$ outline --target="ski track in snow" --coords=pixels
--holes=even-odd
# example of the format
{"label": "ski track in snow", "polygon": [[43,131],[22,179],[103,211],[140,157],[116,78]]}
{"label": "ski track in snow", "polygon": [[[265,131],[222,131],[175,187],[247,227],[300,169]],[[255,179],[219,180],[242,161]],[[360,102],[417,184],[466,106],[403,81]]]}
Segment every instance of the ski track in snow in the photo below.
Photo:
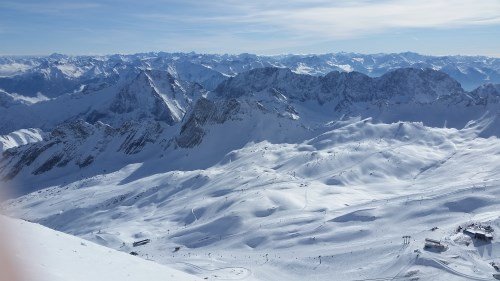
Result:
{"label": "ski track in snow", "polygon": [[[7,202],[4,206],[10,213],[124,252],[137,251],[140,256],[210,280],[302,280],[305,275],[312,280],[409,280],[417,277],[422,280],[491,280],[492,269],[488,262],[499,258],[498,243],[494,240],[489,250],[484,251],[488,246],[466,246],[454,241],[457,226],[475,220],[491,225],[499,233],[500,177],[496,166],[500,142],[494,137],[486,139],[470,137],[470,128],[463,131],[422,127],[413,133],[417,139],[400,139],[363,137],[337,141],[313,150],[303,149],[318,141],[313,139],[297,144],[258,142],[230,152],[230,158],[206,170],[160,172],[123,184],[119,183],[135,169],[132,165],[124,172],[119,171],[61,186],[48,188]],[[450,249],[442,254],[424,251],[423,242],[426,237],[441,239]],[[434,134],[446,136],[446,149],[423,139]],[[359,129],[388,130],[386,126],[367,123]],[[131,242],[148,238],[152,243],[132,248]],[[402,235],[412,235],[410,246],[401,244]],[[446,256],[459,255],[460,263]],[[434,226],[440,227],[435,231],[429,231]],[[447,265],[438,260],[446,260]]]}

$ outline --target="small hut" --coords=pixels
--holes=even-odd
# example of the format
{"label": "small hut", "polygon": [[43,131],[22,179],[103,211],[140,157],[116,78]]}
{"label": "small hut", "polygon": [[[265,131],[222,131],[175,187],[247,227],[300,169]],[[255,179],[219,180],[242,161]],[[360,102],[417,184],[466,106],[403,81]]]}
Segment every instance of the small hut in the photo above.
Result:
{"label": "small hut", "polygon": [[442,244],[440,241],[428,238],[425,239],[425,244],[424,248],[429,249],[434,249],[440,251],[445,251],[447,247],[445,246],[447,245]]}
{"label": "small hut", "polygon": [[477,228],[469,227],[471,228],[466,228],[463,232],[468,235],[476,239],[484,241],[489,242],[493,239],[493,234],[485,231],[485,230]]}
{"label": "small hut", "polygon": [[149,239],[145,239],[143,240],[138,241],[134,242],[133,243],[133,247],[135,247],[143,245],[150,243],[151,240]]}

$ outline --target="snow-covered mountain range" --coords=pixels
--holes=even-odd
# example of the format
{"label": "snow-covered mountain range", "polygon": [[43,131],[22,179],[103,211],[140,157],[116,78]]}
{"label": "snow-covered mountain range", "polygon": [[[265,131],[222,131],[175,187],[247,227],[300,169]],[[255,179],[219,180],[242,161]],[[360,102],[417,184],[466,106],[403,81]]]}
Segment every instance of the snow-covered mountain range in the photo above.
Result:
{"label": "snow-covered mountain range", "polygon": [[420,55],[415,53],[383,54],[370,55],[351,53],[337,53],[318,55],[288,55],[262,56],[249,54],[227,55],[184,53],[168,53],[158,52],[127,55],[90,56],[68,56],[57,54],[45,57],[0,57],[0,89],[8,93],[31,97],[35,97],[39,94],[50,98],[80,90],[84,86],[97,83],[115,83],[124,77],[135,74],[141,69],[151,69],[168,71],[171,75],[182,80],[198,83],[208,90],[212,90],[226,78],[255,68],[272,67],[288,68],[299,74],[324,75],[332,71],[360,72],[376,78],[392,70],[405,67],[426,68],[443,71],[461,83],[465,89],[470,90],[486,83],[500,83],[500,59],[476,56],[444,56],[440,57]]}
{"label": "snow-covered mountain range", "polygon": [[[410,53],[383,55],[338,54],[311,56],[210,55],[152,53],[127,56],[83,57],[52,56],[44,58],[2,58],[4,96],[9,98],[0,109],[0,137],[3,153],[0,159],[0,179],[12,198],[1,205],[6,213],[125,252],[130,252],[196,275],[214,280],[302,280],[306,275],[315,280],[341,280],[358,280],[369,278],[418,278],[422,280],[487,280],[495,270],[488,264],[500,258],[497,240],[485,245],[456,230],[472,223],[500,231],[497,197],[500,193],[500,140],[500,86],[485,81],[495,82],[497,59],[477,57],[428,57]],[[422,249],[425,237],[441,240],[449,247],[445,255]],[[36,94],[42,101],[14,98],[11,87],[17,87],[16,95],[26,97]],[[489,75],[477,80],[470,70],[478,68]],[[411,246],[399,243],[403,234],[412,236]],[[474,89],[461,87],[467,79],[473,80]],[[464,78],[450,70],[455,67],[464,72]],[[137,246],[132,243],[146,239],[147,243]],[[42,72],[43,79],[33,78]]]}
{"label": "snow-covered mountain range", "polygon": [[[398,69],[375,79],[357,72],[332,72],[324,76],[297,74],[287,68],[257,68],[223,81],[213,92],[206,91],[198,84],[177,80],[167,72],[147,70],[140,72],[130,81],[90,92],[80,92],[34,104],[23,104],[11,107],[0,113],[3,120],[9,120],[0,128],[5,132],[26,128],[38,128],[50,132],[43,141],[6,151],[1,162],[0,173],[4,180],[12,180],[18,176],[24,181],[33,177],[38,184],[42,182],[37,175],[68,174],[67,168],[81,173],[98,158],[107,164],[94,163],[101,169],[121,168],[125,163],[138,160],[127,156],[131,154],[140,154],[149,149],[167,159],[175,159],[178,148],[189,149],[201,145],[210,126],[234,121],[246,126],[259,127],[258,120],[277,120],[264,126],[273,129],[255,134],[230,138],[238,143],[220,147],[221,153],[226,153],[251,141],[276,139],[280,141],[296,139],[296,133],[288,132],[279,135],[276,126],[295,127],[298,135],[313,135],[328,129],[330,123],[353,118],[370,118],[375,122],[391,123],[401,121],[420,121],[426,126],[464,128],[470,121],[488,119],[491,124],[480,133],[484,136],[496,135],[500,105],[500,93],[497,85],[482,86],[470,92],[463,90],[459,83],[444,73],[429,69],[422,70],[410,68]],[[123,159],[114,164],[107,163],[106,158]],[[221,159],[223,154],[213,156]],[[177,168],[178,163],[170,163]]]}

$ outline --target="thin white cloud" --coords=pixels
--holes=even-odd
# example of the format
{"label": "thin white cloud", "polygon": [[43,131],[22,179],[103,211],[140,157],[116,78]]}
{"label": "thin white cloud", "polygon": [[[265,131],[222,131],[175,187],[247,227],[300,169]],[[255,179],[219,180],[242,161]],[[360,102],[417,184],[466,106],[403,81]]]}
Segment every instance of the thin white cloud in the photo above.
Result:
{"label": "thin white cloud", "polygon": [[[166,21],[173,20],[194,23],[212,23],[232,25],[237,24],[242,25],[243,29],[247,25],[261,25],[267,28],[286,31],[299,36],[327,36],[331,38],[352,38],[366,34],[390,31],[397,29],[420,28],[451,28],[482,25],[491,25],[500,24],[500,0],[376,0],[327,1],[317,0],[313,1],[297,0],[289,0],[285,5],[283,1],[273,0],[259,0],[249,1],[221,0],[211,4],[199,4],[203,8],[210,9],[210,13],[191,15],[178,15],[150,14],[141,16],[153,20]],[[217,9],[221,12],[212,12]]]}
{"label": "thin white cloud", "polygon": [[447,28],[500,23],[500,0],[484,0],[480,1],[464,0],[405,0],[403,1],[381,1],[374,3],[358,3],[354,5],[332,6],[319,7],[308,9],[297,9],[288,13],[279,11],[269,12],[265,16],[266,20],[281,25],[287,24],[296,31],[319,33],[335,37],[351,37],[363,34],[401,28]]}

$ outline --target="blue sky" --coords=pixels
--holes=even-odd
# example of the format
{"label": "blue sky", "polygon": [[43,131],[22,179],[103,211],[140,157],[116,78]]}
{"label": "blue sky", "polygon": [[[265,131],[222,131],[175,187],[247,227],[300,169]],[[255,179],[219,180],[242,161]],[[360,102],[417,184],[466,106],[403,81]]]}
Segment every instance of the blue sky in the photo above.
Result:
{"label": "blue sky", "polygon": [[500,56],[500,0],[324,0],[290,0],[286,1],[268,0],[218,0],[214,1],[196,0],[28,0],[1,0],[0,5],[0,53],[5,55],[48,54],[55,52],[69,54],[94,54],[131,53],[153,51],[172,51],[212,53],[241,53],[245,52],[261,54],[351,52],[371,53],[413,51],[425,54],[444,55],[452,54]]}

